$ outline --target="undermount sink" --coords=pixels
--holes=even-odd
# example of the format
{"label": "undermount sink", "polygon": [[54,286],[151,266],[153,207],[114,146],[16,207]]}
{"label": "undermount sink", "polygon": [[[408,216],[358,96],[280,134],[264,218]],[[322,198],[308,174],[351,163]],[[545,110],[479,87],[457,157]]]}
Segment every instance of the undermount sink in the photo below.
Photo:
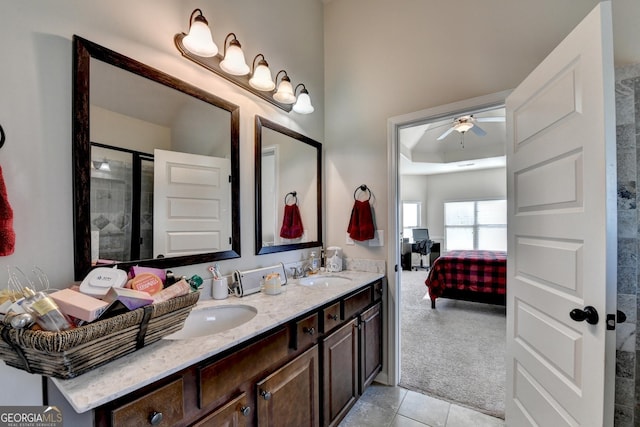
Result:
{"label": "undermount sink", "polygon": [[186,320],[182,329],[172,334],[165,336],[164,339],[173,340],[178,340],[211,335],[229,330],[245,323],[254,318],[257,314],[257,309],[251,306],[245,305],[228,305],[222,306],[199,308],[192,310]]}
{"label": "undermount sink", "polygon": [[351,282],[350,278],[339,276],[311,276],[299,279],[299,284],[304,286],[323,287],[336,286],[345,285]]}

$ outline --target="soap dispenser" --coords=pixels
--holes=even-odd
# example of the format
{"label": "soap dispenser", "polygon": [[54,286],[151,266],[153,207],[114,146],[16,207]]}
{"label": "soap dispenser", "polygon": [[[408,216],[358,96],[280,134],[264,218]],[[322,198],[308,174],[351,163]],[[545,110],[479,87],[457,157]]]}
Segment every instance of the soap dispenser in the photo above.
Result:
{"label": "soap dispenser", "polygon": [[320,266],[320,260],[317,256],[317,254],[315,251],[311,251],[310,256],[309,263],[310,261],[310,269],[312,274],[314,274],[318,273]]}

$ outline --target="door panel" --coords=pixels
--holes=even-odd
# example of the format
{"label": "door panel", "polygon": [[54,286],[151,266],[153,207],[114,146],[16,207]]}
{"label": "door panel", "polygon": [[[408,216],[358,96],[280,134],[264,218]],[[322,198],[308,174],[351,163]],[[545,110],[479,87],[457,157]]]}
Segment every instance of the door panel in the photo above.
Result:
{"label": "door panel", "polygon": [[[616,223],[615,188],[615,115],[610,1],[600,3],[566,39],[507,98],[507,137],[508,215],[507,384],[506,418],[509,425],[526,426],[607,426],[613,423],[613,391],[615,348],[615,332],[606,332],[605,313],[615,313]],[[572,320],[568,313],[592,305],[600,314],[600,321],[595,325]]]}
{"label": "door panel", "polygon": [[159,150],[154,150],[154,173],[154,258],[161,254],[167,257],[222,251],[231,249],[231,231],[230,216],[231,186],[229,181],[230,171],[230,159]]}

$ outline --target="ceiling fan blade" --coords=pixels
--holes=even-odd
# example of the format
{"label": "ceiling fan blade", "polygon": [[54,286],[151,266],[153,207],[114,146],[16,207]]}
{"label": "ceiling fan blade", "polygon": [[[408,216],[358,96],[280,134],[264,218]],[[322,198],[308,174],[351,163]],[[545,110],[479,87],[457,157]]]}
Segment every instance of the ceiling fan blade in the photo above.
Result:
{"label": "ceiling fan blade", "polygon": [[486,135],[486,131],[485,131],[478,126],[476,125],[474,125],[470,130],[478,136],[484,136]]}
{"label": "ceiling fan blade", "polygon": [[477,122],[505,122],[505,117],[482,117],[473,119]]}
{"label": "ceiling fan blade", "polygon": [[439,141],[447,137],[450,133],[454,131],[454,129],[455,128],[451,127],[450,128],[446,130],[443,134],[438,137],[437,140]]}

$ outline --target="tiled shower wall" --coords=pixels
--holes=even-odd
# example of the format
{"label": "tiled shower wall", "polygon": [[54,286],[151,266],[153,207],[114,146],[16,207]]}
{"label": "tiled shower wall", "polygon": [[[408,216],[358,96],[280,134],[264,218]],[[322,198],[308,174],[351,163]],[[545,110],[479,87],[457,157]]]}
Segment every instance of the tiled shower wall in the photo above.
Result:
{"label": "tiled shower wall", "polygon": [[628,316],[626,322],[617,325],[616,365],[615,426],[620,427],[640,426],[640,340],[635,332],[638,327],[638,253],[640,225],[637,210],[638,200],[637,187],[640,169],[640,151],[638,147],[640,141],[640,64],[620,68],[616,70],[616,105],[618,220],[618,308]]}

